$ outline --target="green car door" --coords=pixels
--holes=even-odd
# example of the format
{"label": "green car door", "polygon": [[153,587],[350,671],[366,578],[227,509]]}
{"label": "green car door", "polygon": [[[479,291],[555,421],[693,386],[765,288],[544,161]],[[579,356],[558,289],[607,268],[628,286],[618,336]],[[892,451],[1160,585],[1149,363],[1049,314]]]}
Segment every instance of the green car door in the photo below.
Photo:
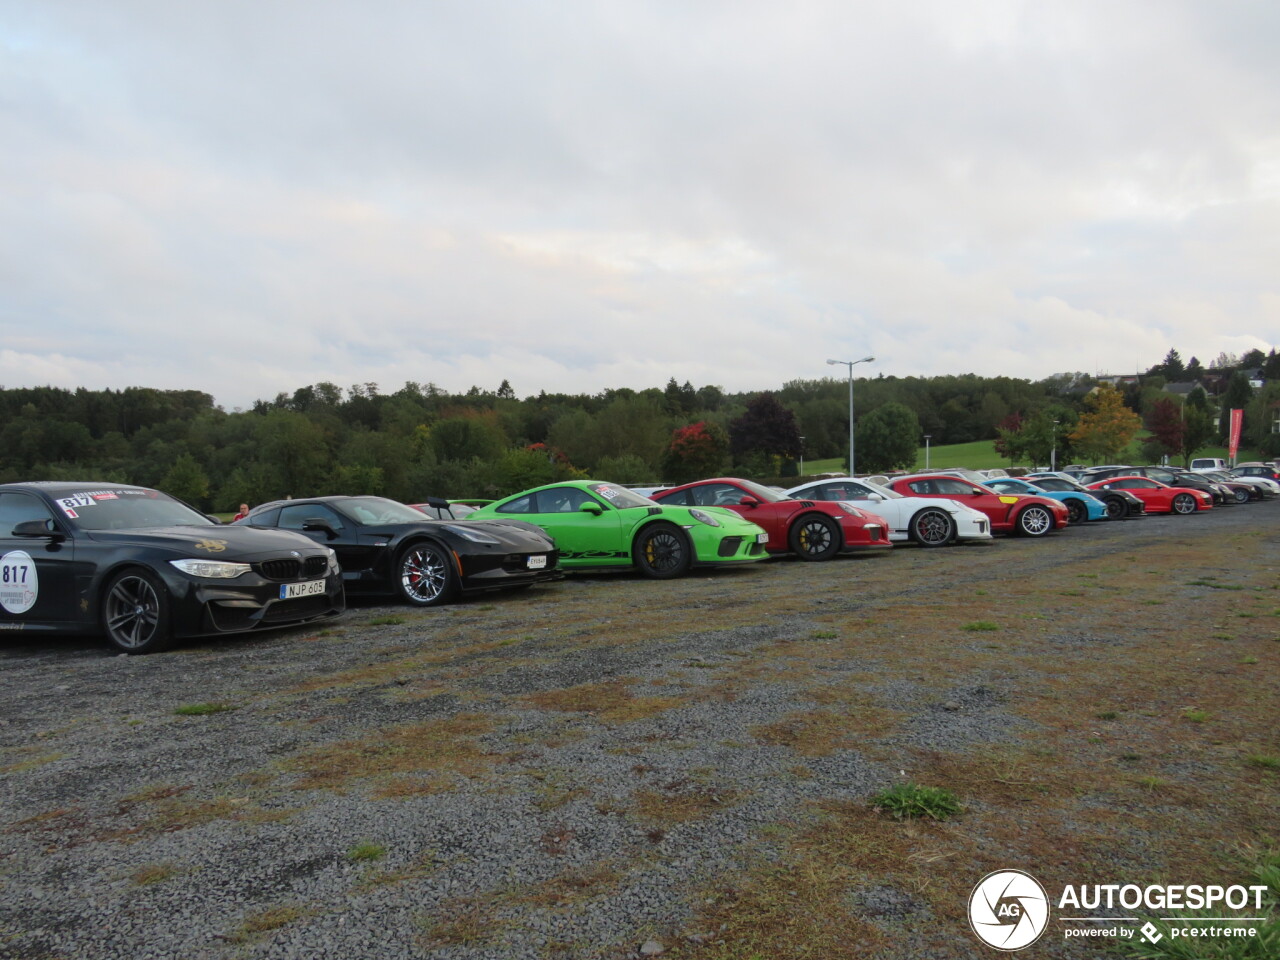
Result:
{"label": "green car door", "polygon": [[582,487],[565,485],[535,490],[491,508],[493,516],[507,516],[530,521],[542,527],[555,538],[560,554],[560,565],[567,567],[616,563],[624,566],[631,564],[629,526],[624,532],[621,512]]}

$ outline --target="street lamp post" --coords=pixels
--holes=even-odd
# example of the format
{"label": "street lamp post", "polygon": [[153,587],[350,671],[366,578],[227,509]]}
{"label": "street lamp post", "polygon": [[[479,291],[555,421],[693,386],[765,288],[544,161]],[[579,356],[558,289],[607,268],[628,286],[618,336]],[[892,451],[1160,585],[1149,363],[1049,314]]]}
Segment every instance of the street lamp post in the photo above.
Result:
{"label": "street lamp post", "polygon": [[799,476],[804,477],[803,462],[803,446],[805,437],[800,435],[799,440],[800,444],[799,457]]}
{"label": "street lamp post", "polygon": [[926,456],[925,469],[926,471],[930,469],[930,445],[931,435],[924,435],[924,439],[926,448]]}
{"label": "street lamp post", "polygon": [[1056,472],[1056,428],[1060,421],[1058,420],[1052,420],[1052,437],[1051,460],[1051,472]]}
{"label": "street lamp post", "polygon": [[872,355],[853,361],[845,361],[829,359],[825,362],[830,365],[846,365],[848,369],[849,403],[849,472],[850,476],[855,476],[854,419],[853,370],[854,364],[872,362],[876,359]]}

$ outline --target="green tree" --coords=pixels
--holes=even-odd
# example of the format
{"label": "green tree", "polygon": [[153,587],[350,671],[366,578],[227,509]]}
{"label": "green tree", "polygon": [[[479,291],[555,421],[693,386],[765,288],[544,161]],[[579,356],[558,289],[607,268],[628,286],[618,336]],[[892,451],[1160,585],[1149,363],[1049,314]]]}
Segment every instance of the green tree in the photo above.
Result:
{"label": "green tree", "polygon": [[750,465],[754,472],[775,474],[781,459],[798,457],[800,450],[800,435],[795,415],[779,401],[772,392],[766,391],[751,399],[744,414],[731,422],[728,429],[731,450],[735,463]]}
{"label": "green tree", "polygon": [[1020,413],[1012,413],[1002,419],[997,425],[997,436],[993,443],[994,448],[1001,457],[1009,460],[1011,465],[1022,459],[1025,455],[1025,445],[1023,435],[1024,420]]}
{"label": "green tree", "polygon": [[1024,455],[1032,465],[1047,465],[1053,462],[1062,463],[1069,462],[1072,455],[1072,445],[1069,438],[1076,425],[1077,417],[1074,410],[1060,405],[1053,405],[1038,410],[1024,421],[1021,432]]}
{"label": "green tree", "polygon": [[442,461],[497,460],[506,448],[506,439],[501,433],[492,417],[482,415],[455,417],[442,420],[430,427],[430,441],[437,458]]}
{"label": "green tree", "polygon": [[651,482],[657,479],[646,461],[633,455],[623,455],[616,457],[605,457],[598,461],[592,473],[595,478],[613,483],[628,484]]}
{"label": "green tree", "polygon": [[1141,427],[1141,418],[1126,406],[1120,392],[1109,386],[1101,386],[1085,399],[1086,412],[1081,415],[1076,428],[1068,435],[1079,456],[1097,463],[1119,459],[1126,450]]}
{"label": "green tree", "polygon": [[1190,461],[1197,453],[1212,443],[1215,438],[1214,427],[1210,413],[1205,409],[1187,402],[1183,407],[1183,434],[1180,452],[1184,467],[1189,467]]}
{"label": "green tree", "polygon": [[206,509],[209,495],[209,479],[200,465],[190,453],[178,457],[159,484],[161,490],[202,510]]}
{"label": "green tree", "polygon": [[1245,415],[1247,426],[1246,435],[1251,446],[1265,457],[1274,457],[1280,455],[1280,431],[1278,421],[1280,417],[1280,381],[1268,382],[1256,392]]}
{"label": "green tree", "polygon": [[[1224,441],[1229,437],[1230,427],[1230,410],[1235,409],[1247,409],[1254,392],[1246,373],[1238,369],[1231,377],[1225,390],[1219,399],[1220,411],[1219,434]],[[1248,421],[1246,416],[1244,428],[1248,430]]]}
{"label": "green tree", "polygon": [[911,408],[903,404],[891,401],[880,405],[861,418],[856,430],[855,443],[858,469],[865,473],[876,473],[914,466],[917,458],[921,431],[918,418]]}
{"label": "green tree", "polygon": [[1164,375],[1167,382],[1181,382],[1185,379],[1186,368],[1177,350],[1171,348],[1164,360],[1155,371]]}
{"label": "green tree", "polygon": [[259,438],[257,454],[269,477],[268,490],[262,491],[261,499],[274,499],[283,496],[310,496],[319,488],[330,466],[331,456],[323,431],[303,414],[285,410],[272,410],[264,418],[258,429]]}

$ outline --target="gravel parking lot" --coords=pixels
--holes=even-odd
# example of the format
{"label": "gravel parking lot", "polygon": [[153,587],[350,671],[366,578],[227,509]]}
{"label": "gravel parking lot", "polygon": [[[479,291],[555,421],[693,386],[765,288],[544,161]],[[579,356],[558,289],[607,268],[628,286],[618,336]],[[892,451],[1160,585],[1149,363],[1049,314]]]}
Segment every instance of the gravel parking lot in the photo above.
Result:
{"label": "gravel parking lot", "polygon": [[[90,960],[273,958],[618,958],[652,954],[705,958],[990,956],[969,931],[964,901],[985,872],[1016,866],[1051,886],[1069,882],[1233,882],[1252,852],[1274,841],[1280,695],[1280,501],[1070,529],[1053,537],[932,550],[912,548],[819,564],[779,561],[661,583],[621,574],[582,577],[429,612],[366,604],[325,628],[191,643],[163,655],[119,657],[96,639],[0,638],[0,958]],[[952,820],[895,821],[868,806],[872,794],[903,781],[948,788],[965,806]],[[1104,946],[1066,939],[1056,925],[1029,955],[1098,957]]]}

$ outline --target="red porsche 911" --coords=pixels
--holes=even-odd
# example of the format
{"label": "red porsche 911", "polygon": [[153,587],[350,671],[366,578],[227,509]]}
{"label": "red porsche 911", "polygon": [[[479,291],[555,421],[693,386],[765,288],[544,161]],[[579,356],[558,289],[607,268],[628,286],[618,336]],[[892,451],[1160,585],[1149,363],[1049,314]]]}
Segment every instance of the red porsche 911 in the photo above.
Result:
{"label": "red porsche 911", "polygon": [[1120,476],[1086,485],[1090,490],[1102,490],[1119,489],[1128,491],[1144,501],[1148,513],[1170,513],[1188,516],[1200,510],[1210,510],[1213,505],[1212,495],[1201,490],[1185,487],[1171,486],[1150,478],[1138,476]]}
{"label": "red porsche 911", "polygon": [[986,514],[990,519],[993,533],[1017,534],[1030,537],[1039,537],[1068,526],[1069,510],[1062,502],[1051,498],[1029,495],[1004,494],[979,483],[960,477],[941,474],[920,474],[893,479],[887,486],[906,496],[951,498]]}
{"label": "red porsche 911", "polygon": [[685,506],[717,506],[733,510],[764,529],[769,537],[766,548],[771,553],[793,553],[804,560],[816,561],[829,559],[839,553],[870,548],[890,548],[889,523],[880,516],[843,503],[792,499],[767,487],[748,480],[733,478],[719,478],[696,482],[657,491],[650,496],[655,502]]}

